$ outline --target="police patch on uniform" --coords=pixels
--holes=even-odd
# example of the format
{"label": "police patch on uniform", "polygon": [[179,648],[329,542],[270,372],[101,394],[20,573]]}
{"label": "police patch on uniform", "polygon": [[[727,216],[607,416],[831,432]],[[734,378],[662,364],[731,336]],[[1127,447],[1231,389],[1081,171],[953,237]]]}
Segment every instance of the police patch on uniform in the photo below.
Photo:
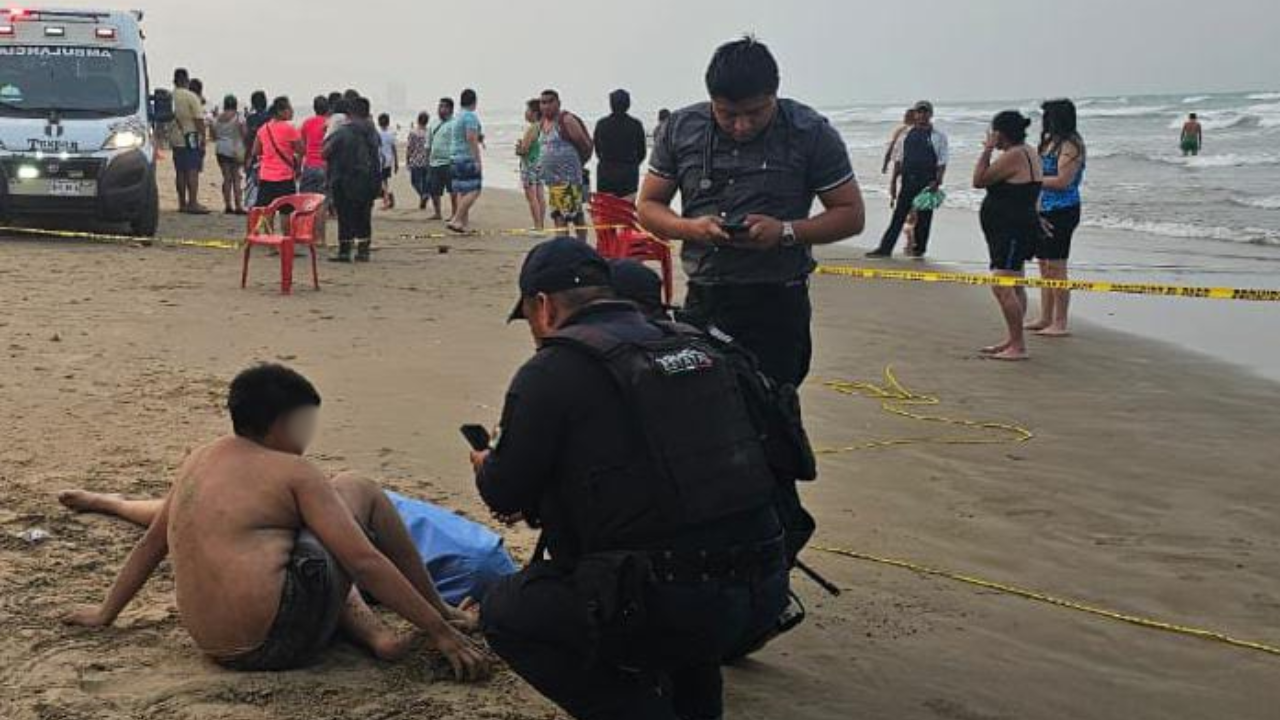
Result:
{"label": "police patch on uniform", "polygon": [[697,348],[688,347],[673,351],[655,354],[651,356],[658,370],[665,375],[671,376],[700,371],[715,367],[715,360],[706,352]]}

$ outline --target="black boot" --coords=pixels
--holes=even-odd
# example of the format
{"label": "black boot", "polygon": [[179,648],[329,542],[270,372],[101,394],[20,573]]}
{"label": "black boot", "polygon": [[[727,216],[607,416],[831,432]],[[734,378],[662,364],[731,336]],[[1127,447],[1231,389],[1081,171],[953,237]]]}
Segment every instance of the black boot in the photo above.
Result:
{"label": "black boot", "polygon": [[329,260],[332,262],[345,263],[350,263],[352,260],[352,243],[349,241],[341,241],[339,245],[338,251],[336,255],[330,256]]}
{"label": "black boot", "polygon": [[371,259],[371,241],[362,241],[357,244],[357,250],[355,258],[355,262],[368,263]]}

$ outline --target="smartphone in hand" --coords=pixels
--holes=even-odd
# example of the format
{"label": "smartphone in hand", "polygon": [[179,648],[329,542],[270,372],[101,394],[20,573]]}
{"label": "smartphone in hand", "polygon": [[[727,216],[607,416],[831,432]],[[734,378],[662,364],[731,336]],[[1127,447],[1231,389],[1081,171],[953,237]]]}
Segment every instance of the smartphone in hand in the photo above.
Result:
{"label": "smartphone in hand", "polygon": [[491,440],[491,436],[488,430],[481,425],[473,424],[469,424],[461,426],[461,433],[474,451],[482,452],[490,449]]}

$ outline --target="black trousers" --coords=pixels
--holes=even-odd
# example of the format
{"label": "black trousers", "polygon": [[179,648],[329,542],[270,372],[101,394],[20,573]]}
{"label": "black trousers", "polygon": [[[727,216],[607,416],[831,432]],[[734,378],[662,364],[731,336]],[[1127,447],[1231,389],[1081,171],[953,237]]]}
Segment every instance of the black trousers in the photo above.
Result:
{"label": "black trousers", "polygon": [[812,359],[811,329],[812,310],[807,279],[788,284],[706,285],[693,283],[689,284],[685,307],[679,317],[682,321],[704,329],[717,328],[732,337],[734,341],[755,355],[763,372],[774,381],[799,387],[809,373]]}
{"label": "black trousers", "polygon": [[339,243],[350,243],[354,241],[369,241],[372,236],[372,222],[373,200],[364,201],[351,198],[348,193],[343,192],[340,186],[335,185],[333,192],[333,201],[338,220]]}
{"label": "black trousers", "polygon": [[[931,185],[935,177],[910,177],[902,178],[902,185],[890,224],[883,237],[878,250],[891,255],[902,232],[908,217],[912,211],[912,203],[917,196]],[[915,242],[915,253],[922,256],[927,252],[933,216],[933,211],[918,211],[914,234]]]}
{"label": "black trousers", "polygon": [[751,581],[707,581],[695,583],[653,585],[646,597],[647,623],[625,639],[609,638],[595,643],[585,607],[575,590],[572,577],[547,563],[536,563],[499,583],[487,593],[482,606],[482,626],[490,646],[517,674],[578,720],[717,720],[723,717],[721,662],[772,626],[787,603],[788,576],[780,568]]}

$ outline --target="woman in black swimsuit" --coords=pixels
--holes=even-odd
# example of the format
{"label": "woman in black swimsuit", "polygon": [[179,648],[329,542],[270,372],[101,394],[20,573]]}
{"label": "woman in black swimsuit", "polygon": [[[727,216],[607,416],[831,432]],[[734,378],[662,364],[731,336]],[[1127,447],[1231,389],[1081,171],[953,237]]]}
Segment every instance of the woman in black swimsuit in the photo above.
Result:
{"label": "woman in black swimsuit", "polygon": [[[998,277],[1024,277],[1024,264],[1033,256],[1042,231],[1038,211],[1043,175],[1038,153],[1026,145],[1027,129],[1032,122],[1017,111],[1005,111],[996,116],[975,169],[973,183],[975,188],[988,190],[981,211],[981,224],[988,246],[993,274]],[[995,360],[1016,361],[1028,359],[1023,329],[1027,306],[1027,296],[1025,288],[994,286],[993,290],[1008,329],[1006,341],[981,349],[985,356]],[[1001,151],[999,157],[993,160],[995,150]]]}

